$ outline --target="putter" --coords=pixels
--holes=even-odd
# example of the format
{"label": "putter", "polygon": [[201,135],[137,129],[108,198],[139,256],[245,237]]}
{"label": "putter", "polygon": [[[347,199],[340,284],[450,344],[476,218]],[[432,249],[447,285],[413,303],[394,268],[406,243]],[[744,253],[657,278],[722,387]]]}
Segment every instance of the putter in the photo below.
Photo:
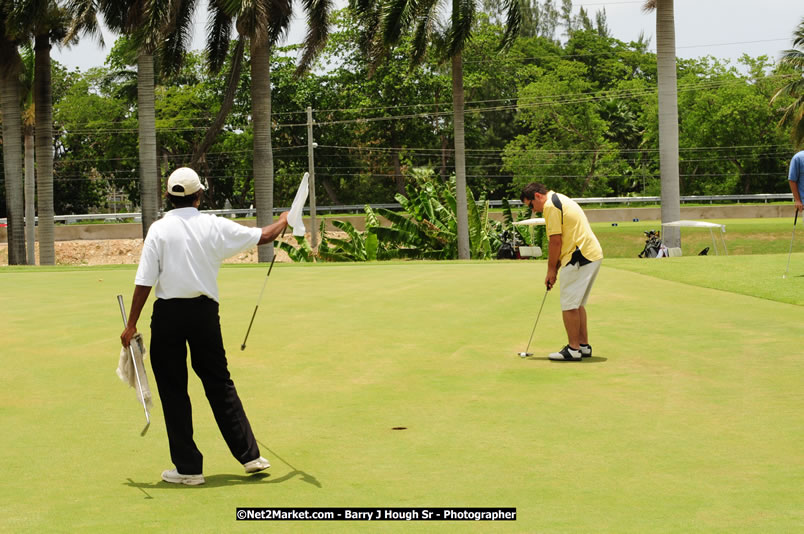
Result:
{"label": "putter", "polygon": [[[140,435],[144,436],[148,430],[150,425],[150,417],[146,403],[143,394],[142,387],[137,365],[134,356],[133,348],[129,345],[129,352],[134,370],[138,388],[139,397],[142,403],[145,412],[146,424]],[[121,312],[124,328],[127,326],[127,320],[124,302],[122,294],[117,296],[117,297]]]}
{"label": "putter", "polygon": [[525,351],[523,352],[519,352],[518,355],[523,358],[533,356],[533,353],[528,352],[531,342],[543,308],[547,295],[549,291],[549,287],[545,292],[537,317],[535,322]]}
{"label": "putter", "polygon": [[[244,351],[246,347],[246,343],[256,315],[259,305],[261,302],[268,278],[270,275],[277,255],[274,253],[263,285],[260,293],[253,313],[244,339],[241,345],[241,351]],[[284,236],[286,231],[287,227],[282,231],[280,238]]]}
{"label": "putter", "polygon": [[798,213],[798,209],[796,209],[795,214],[794,221],[794,225],[791,237],[790,247],[789,250],[787,266],[784,274],[782,279],[786,278],[789,268],[792,251],[796,225]]}

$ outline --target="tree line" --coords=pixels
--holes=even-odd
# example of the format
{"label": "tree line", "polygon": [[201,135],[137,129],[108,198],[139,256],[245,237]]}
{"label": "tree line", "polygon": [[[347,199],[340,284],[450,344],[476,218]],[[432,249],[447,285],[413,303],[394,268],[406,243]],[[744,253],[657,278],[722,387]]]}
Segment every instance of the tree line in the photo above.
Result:
{"label": "tree line", "polygon": [[[523,184],[536,180],[572,196],[658,195],[660,190],[657,60],[645,39],[625,43],[610,35],[604,13],[571,15],[571,2],[487,2],[467,21],[458,66],[447,43],[426,40],[403,18],[394,25],[377,9],[382,3],[353,1],[350,9],[334,12],[308,10],[312,34],[304,46],[275,48],[284,18],[260,21],[259,16],[219,5],[221,22],[205,52],[185,52],[180,42],[167,41],[166,51],[148,37],[162,30],[120,19],[111,0],[103,17],[120,33],[103,67],[73,72],[54,62],[48,64],[51,110],[38,110],[33,104],[36,82],[14,84],[7,80],[36,80],[36,51],[23,49],[16,74],[3,69],[3,182],[0,216],[10,216],[10,206],[20,206],[20,187],[8,177],[22,170],[5,160],[7,140],[24,139],[23,131],[6,134],[7,112],[13,99],[35,112],[37,169],[48,166],[47,153],[52,153],[52,191],[36,176],[41,240],[43,208],[49,194],[54,214],[121,210],[113,201],[117,192],[145,212],[158,213],[164,180],[176,166],[192,165],[209,184],[206,205],[213,208],[257,206],[260,222],[260,207],[288,206],[308,162],[307,106],[312,108],[318,205],[390,202],[406,191],[416,168],[430,168],[443,183],[463,171],[464,183],[478,198],[516,198]],[[744,56],[736,66],[710,57],[677,61],[679,133],[679,188],[682,195],[786,192],[786,166],[801,137],[791,137],[789,119],[802,101],[794,85],[801,77],[802,65]],[[51,42],[92,27],[75,15],[83,13],[74,6],[62,32],[49,33]],[[145,143],[143,104],[153,101],[153,151]],[[461,72],[462,103],[455,104],[457,67]],[[463,124],[463,155],[456,144],[458,120]],[[21,38],[0,50],[20,49]],[[52,132],[40,132],[39,124],[51,124]],[[12,84],[20,92],[5,99]],[[153,86],[152,100],[141,91]],[[141,81],[151,71],[152,83]],[[266,56],[261,39],[270,44]],[[468,194],[457,191],[458,202]]]}

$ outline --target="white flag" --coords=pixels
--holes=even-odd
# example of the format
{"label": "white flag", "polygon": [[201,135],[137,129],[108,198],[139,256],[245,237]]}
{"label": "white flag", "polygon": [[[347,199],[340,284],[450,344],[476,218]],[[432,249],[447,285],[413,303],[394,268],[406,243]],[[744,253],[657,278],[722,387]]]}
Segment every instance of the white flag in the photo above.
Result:
{"label": "white flag", "polygon": [[308,196],[308,183],[309,173],[305,173],[301,181],[288,215],[288,223],[293,229],[293,235],[299,237],[305,236],[306,230],[302,218],[303,208]]}

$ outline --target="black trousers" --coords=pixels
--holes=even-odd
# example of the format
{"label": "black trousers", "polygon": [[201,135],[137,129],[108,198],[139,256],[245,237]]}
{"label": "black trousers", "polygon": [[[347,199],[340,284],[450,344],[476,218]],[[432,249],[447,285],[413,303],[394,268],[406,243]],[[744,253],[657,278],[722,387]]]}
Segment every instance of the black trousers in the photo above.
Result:
{"label": "black trousers", "polygon": [[187,345],[190,349],[192,367],[202,383],[208,400],[221,433],[234,457],[242,464],[260,457],[259,449],[241,402],[229,373],[221,333],[217,302],[207,297],[189,299],[157,299],[153,307],[150,350],[152,367],[163,409],[172,460],[180,474],[202,474],[203,458],[193,439],[192,407],[188,392]]}

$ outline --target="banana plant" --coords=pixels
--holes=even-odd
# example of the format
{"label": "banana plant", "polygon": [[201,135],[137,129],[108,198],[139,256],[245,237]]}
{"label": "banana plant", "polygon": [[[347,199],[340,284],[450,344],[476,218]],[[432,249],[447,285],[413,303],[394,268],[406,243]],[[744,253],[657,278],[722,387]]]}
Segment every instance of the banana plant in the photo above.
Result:
{"label": "banana plant", "polygon": [[286,242],[279,242],[279,248],[287,253],[292,262],[310,262],[314,261],[314,256],[313,251],[305,237],[300,237],[296,236],[295,238],[299,246],[298,248]]}
{"label": "banana plant", "polygon": [[381,246],[378,236],[370,231],[374,228],[380,227],[380,220],[376,213],[367,205],[365,209],[366,213],[366,232],[358,232],[352,223],[336,220],[331,222],[334,226],[347,234],[348,239],[344,239],[326,236],[323,221],[321,227],[322,242],[319,247],[318,254],[322,259],[329,261],[374,261],[380,259],[391,259],[399,256],[395,250],[388,250],[386,246]]}
{"label": "banana plant", "polygon": [[[406,188],[407,196],[399,194],[395,197],[405,212],[395,212],[381,207],[375,211],[366,205],[366,232],[362,234],[354,229],[353,225],[338,220],[332,223],[346,233],[349,239],[328,238],[323,241],[318,253],[322,258],[335,261],[364,261],[376,259],[406,258],[411,259],[454,259],[458,257],[457,220],[457,207],[454,178],[446,183],[436,178],[431,169],[415,169],[410,173],[411,182]],[[483,197],[478,203],[470,190],[467,194],[471,257],[477,259],[493,258],[494,242],[499,242],[489,217],[489,203]],[[390,221],[390,226],[380,225],[379,215]]]}

